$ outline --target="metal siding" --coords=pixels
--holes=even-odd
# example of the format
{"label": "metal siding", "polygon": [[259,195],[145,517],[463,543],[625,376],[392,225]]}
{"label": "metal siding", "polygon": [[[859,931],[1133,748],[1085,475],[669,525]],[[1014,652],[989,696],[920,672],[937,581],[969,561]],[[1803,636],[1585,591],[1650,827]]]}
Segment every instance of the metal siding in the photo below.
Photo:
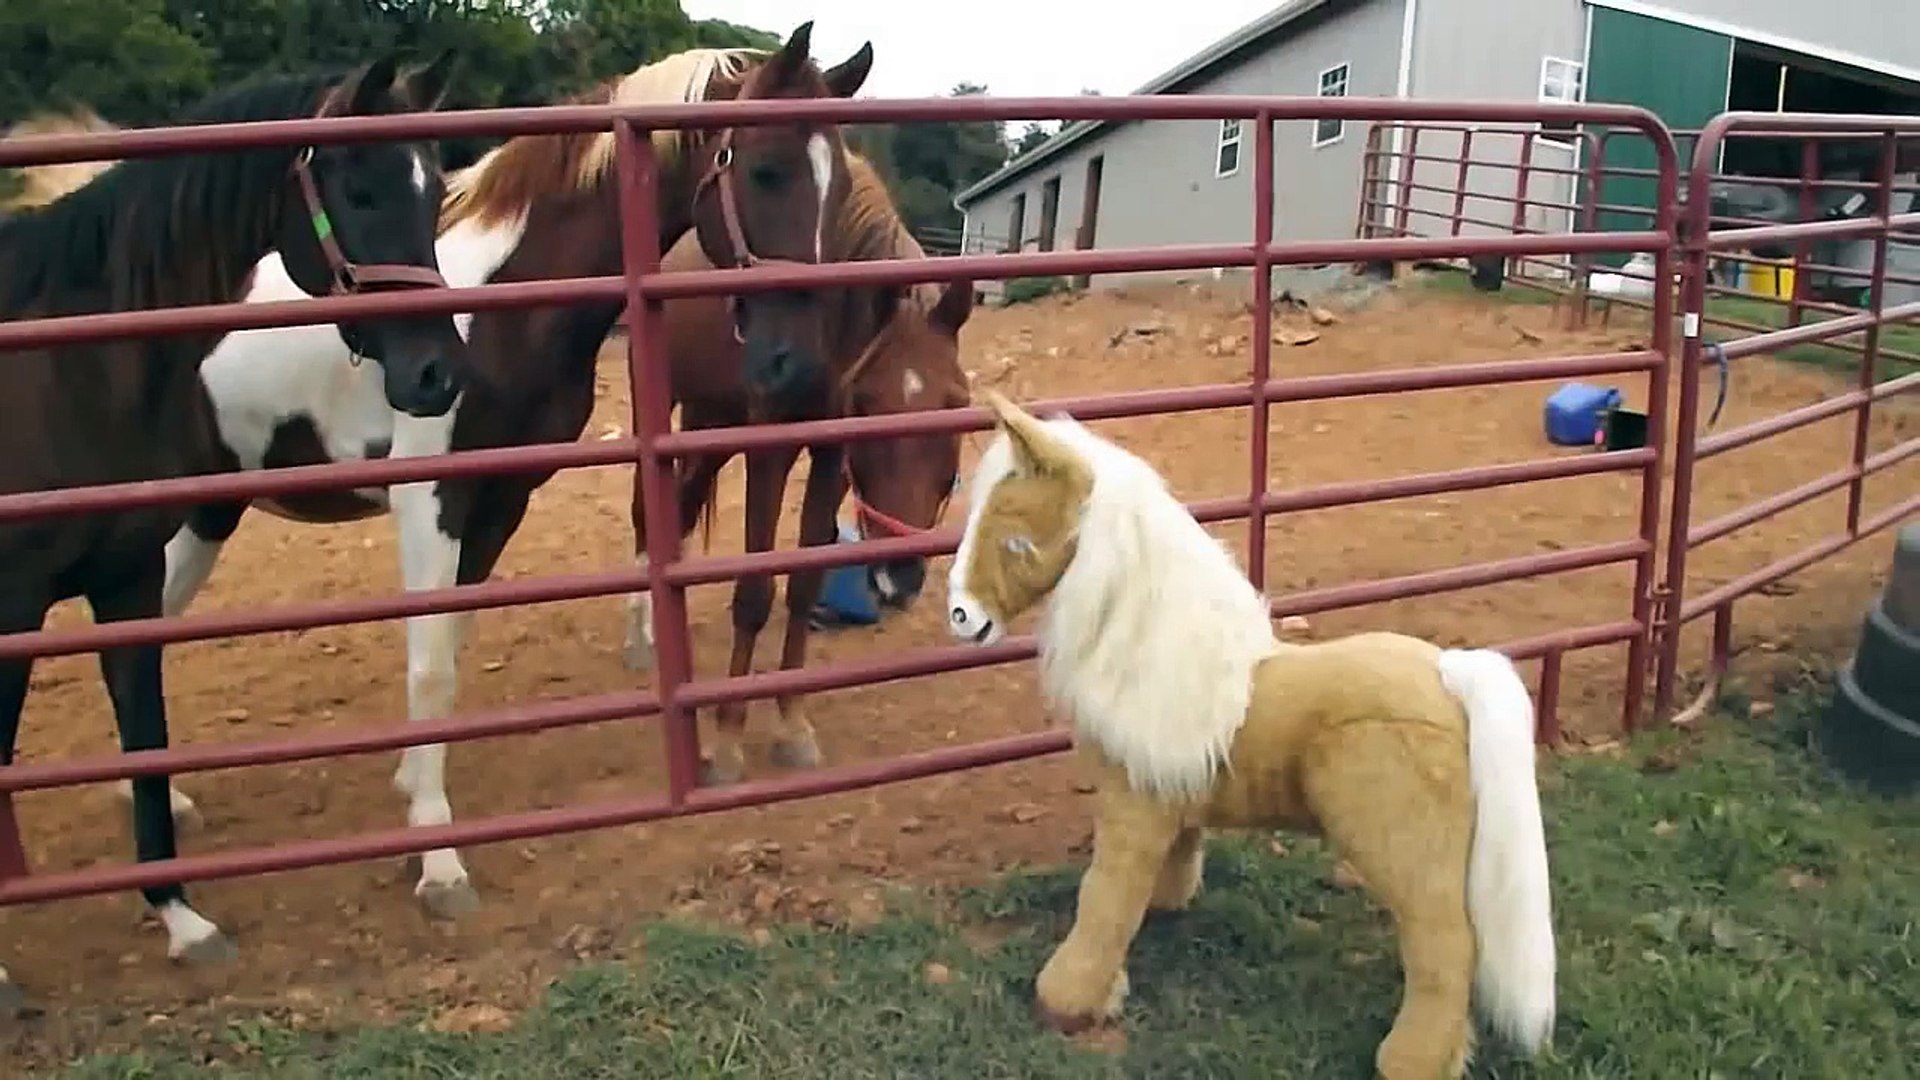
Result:
{"label": "metal siding", "polygon": [[1740,36],[1782,39],[1779,44],[1793,43],[1814,53],[1844,53],[1855,59],[1868,59],[1912,70],[1920,70],[1920,4],[1909,0],[1873,0],[1845,3],[1813,3],[1806,0],[1646,0],[1647,8],[1664,10],[1679,19],[1694,18],[1718,24],[1715,28]]}
{"label": "metal siding", "polygon": [[[1592,10],[1592,36],[1587,77],[1588,101],[1640,105],[1656,113],[1673,130],[1698,129],[1726,107],[1733,41],[1726,36],[1652,18],[1597,7]],[[1602,204],[1652,207],[1656,189],[1652,177],[1609,175],[1602,181]],[[1623,134],[1607,142],[1605,158],[1606,167],[1649,169],[1655,165],[1652,147],[1644,137]],[[1648,228],[1649,216],[1602,210],[1598,220],[1602,231],[1632,230]],[[1624,263],[1626,256],[1599,256],[1596,261],[1615,266]]]}
{"label": "metal siding", "polygon": [[[1542,60],[1547,56],[1584,63],[1585,11],[1579,0],[1536,0],[1525,4],[1507,0],[1419,0],[1410,96],[1423,99],[1534,101],[1539,97]],[[1515,200],[1521,197],[1519,165],[1525,142],[1518,134],[1477,134],[1469,152],[1474,163],[1468,170],[1461,236],[1510,234]],[[1414,163],[1414,189],[1405,195],[1410,207],[1409,230],[1426,236],[1450,233],[1454,202],[1450,192],[1461,184],[1457,165],[1423,160]],[[1529,205],[1522,224],[1531,230],[1568,231],[1571,214],[1557,207],[1574,202],[1575,178],[1561,173],[1533,171],[1528,177],[1524,197],[1551,205]],[[1569,143],[1534,141],[1531,156],[1534,169],[1570,169],[1576,161]],[[1421,157],[1459,157],[1463,135],[1428,130],[1420,135],[1417,150]]]}
{"label": "metal siding", "polygon": [[[1070,246],[1080,220],[1087,163],[1093,156],[1106,156],[1095,245],[1100,248],[1248,241],[1252,236],[1253,135],[1250,124],[1245,132],[1241,164],[1236,174],[1214,177],[1218,122],[1158,121],[1118,125],[967,207],[970,217],[982,223],[1006,220],[1015,194],[1027,192],[1031,235],[1036,233],[1042,186],[1053,175],[1061,176],[1059,248]],[[1283,36],[1275,46],[1185,90],[1195,94],[1314,95],[1322,70],[1341,63],[1349,64],[1348,96],[1393,96],[1396,86],[1403,0],[1375,0]],[[1339,142],[1313,149],[1310,121],[1276,123],[1276,239],[1341,239],[1351,237],[1365,140],[1365,124],[1350,122]],[[1155,275],[1097,276],[1095,284],[1108,285]]]}

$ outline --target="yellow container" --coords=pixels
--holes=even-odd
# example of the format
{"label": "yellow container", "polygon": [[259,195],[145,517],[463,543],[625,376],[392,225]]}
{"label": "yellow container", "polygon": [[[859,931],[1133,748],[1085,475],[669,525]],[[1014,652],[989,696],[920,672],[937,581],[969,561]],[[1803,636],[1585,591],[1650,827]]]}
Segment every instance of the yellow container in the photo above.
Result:
{"label": "yellow container", "polygon": [[1794,271],[1789,260],[1765,260],[1745,264],[1746,291],[1760,295],[1783,299],[1792,298],[1794,286]]}

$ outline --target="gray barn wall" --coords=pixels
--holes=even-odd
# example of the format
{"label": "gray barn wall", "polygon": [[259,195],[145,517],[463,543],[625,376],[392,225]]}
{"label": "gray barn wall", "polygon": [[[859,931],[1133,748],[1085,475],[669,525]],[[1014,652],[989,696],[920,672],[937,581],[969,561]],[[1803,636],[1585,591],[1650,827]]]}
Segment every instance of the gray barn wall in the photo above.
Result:
{"label": "gray barn wall", "polygon": [[[1043,183],[1057,174],[1062,188],[1055,250],[1071,249],[1081,216],[1086,162],[1095,155],[1105,155],[1096,248],[1244,242],[1252,237],[1253,136],[1248,124],[1240,170],[1228,177],[1214,177],[1218,122],[1156,121],[1112,127],[969,206],[967,226],[973,246],[1004,236],[1014,195],[1027,194],[1026,249],[1038,235]],[[1320,71],[1340,63],[1349,64],[1349,96],[1392,96],[1396,90],[1403,0],[1371,0],[1338,16],[1286,32],[1278,44],[1189,87],[1186,93],[1314,95]],[[1275,236],[1280,239],[1341,239],[1354,235],[1366,125],[1350,122],[1339,142],[1313,149],[1309,121],[1275,124],[1276,192]],[[1158,275],[1102,275],[1097,285]]]}
{"label": "gray barn wall", "polygon": [[[1547,56],[1585,62],[1586,7],[1578,0],[1534,0],[1525,4],[1502,0],[1419,0],[1416,15],[1410,96],[1424,99],[1537,101],[1542,61]],[[1518,165],[1529,144],[1520,133],[1532,125],[1484,125],[1472,138],[1464,204],[1459,208],[1461,236],[1511,234],[1514,202],[1521,195]],[[1414,189],[1404,194],[1409,206],[1408,231],[1435,237],[1453,232],[1454,191],[1462,186],[1457,164],[1423,160],[1414,163]],[[1535,170],[1527,175],[1525,197],[1552,204],[1570,205],[1575,191],[1573,177]],[[1534,169],[1571,169],[1575,161],[1570,140],[1543,141],[1536,137],[1530,151]],[[1464,136],[1458,132],[1427,129],[1418,135],[1419,156],[1458,157]],[[1542,231],[1567,231],[1570,215],[1554,205],[1528,205],[1522,225]]]}

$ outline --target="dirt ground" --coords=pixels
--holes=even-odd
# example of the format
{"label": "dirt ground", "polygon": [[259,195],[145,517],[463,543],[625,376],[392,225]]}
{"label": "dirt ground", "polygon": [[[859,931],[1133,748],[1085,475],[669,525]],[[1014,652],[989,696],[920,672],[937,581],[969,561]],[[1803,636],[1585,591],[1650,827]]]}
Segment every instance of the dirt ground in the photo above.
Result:
{"label": "dirt ground", "polygon": [[[0,957],[48,1014],[0,1039],[20,1063],[137,1043],[147,1031],[202,1032],[221,1013],[260,1009],[300,1026],[430,1011],[449,1019],[523,1007],[561,965],[618,950],[635,918],[664,910],[749,922],[783,918],[859,921],[876,911],[888,883],[967,883],[1013,866],[1071,859],[1088,826],[1068,761],[1051,759],[776,808],[466,851],[484,906],[458,925],[426,920],[398,860],[194,887],[195,904],[239,939],[241,960],[213,971],[175,968],[134,895],[0,911]],[[1606,476],[1285,516],[1269,522],[1267,588],[1275,594],[1633,536],[1639,507],[1635,478]],[[966,364],[977,381],[1021,398],[1236,380],[1246,376],[1249,319],[1240,296],[1196,286],[1169,286],[979,311],[965,335]],[[404,716],[404,641],[399,625],[378,624],[173,648],[167,660],[175,742],[268,737],[279,731],[379,722]],[[1281,488],[1571,454],[1541,439],[1542,383],[1275,407],[1269,480]],[[1644,323],[1563,332],[1551,308],[1397,288],[1317,329],[1317,341],[1274,349],[1275,374],[1381,369],[1623,348],[1645,339]],[[403,823],[390,754],[183,777],[208,820],[182,841],[190,852],[255,846],[294,836],[337,835]],[[811,709],[829,762],[839,763],[1036,729],[1047,722],[1025,667],[972,672],[825,695]],[[448,779],[462,818],[624,795],[664,784],[654,725],[626,722],[454,747]],[[613,598],[477,615],[464,663],[463,706],[480,707],[623,688],[621,601]],[[1453,643],[1491,643],[1628,617],[1629,568],[1614,567],[1313,617],[1314,635],[1388,626]],[[200,610],[389,591],[398,586],[389,523],[317,528],[250,516],[200,601]],[[1890,555],[1885,534],[1738,606],[1736,642],[1779,656],[1845,649]],[[566,474],[542,491],[502,566],[508,577],[595,569],[627,558],[628,473],[606,469]],[[1242,494],[1248,486],[1245,409],[1100,424],[1156,463],[1186,498]],[[1851,447],[1852,420],[1844,417],[1728,455],[1700,470],[1698,521],[1833,470]],[[20,740],[26,761],[99,753],[112,747],[111,722],[90,656],[40,665]],[[131,859],[125,810],[104,787],[24,797],[29,852],[48,871]],[[1844,527],[1844,491],[1707,546],[1694,557],[1691,593],[1734,578]],[[1739,366],[1722,426],[1807,405],[1841,384],[1821,369],[1757,358]],[[1560,716],[1569,731],[1597,737],[1618,722],[1623,647],[1569,656]],[[945,642],[937,605],[925,603],[877,628],[815,636],[822,661]],[[697,664],[709,673],[723,663],[728,633],[724,586],[693,594]],[[591,438],[625,426],[628,407],[619,353],[608,350]],[[724,479],[714,550],[738,550],[738,468]],[[1916,487],[1912,460],[1867,485],[1869,514]],[[1907,402],[1877,412],[1870,447],[1894,446],[1915,426]],[[755,705],[749,769],[766,774],[764,705]],[[1644,379],[1616,379],[1634,405],[1646,403]],[[1245,524],[1218,528],[1244,551]],[[1687,637],[1696,657],[1705,628]]]}

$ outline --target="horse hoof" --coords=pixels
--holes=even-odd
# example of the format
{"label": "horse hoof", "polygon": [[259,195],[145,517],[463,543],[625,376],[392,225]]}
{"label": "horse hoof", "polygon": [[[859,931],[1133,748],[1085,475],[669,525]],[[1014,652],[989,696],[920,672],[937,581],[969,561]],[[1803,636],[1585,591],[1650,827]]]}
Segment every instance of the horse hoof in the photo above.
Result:
{"label": "horse hoof", "polygon": [[446,920],[454,920],[470,914],[479,908],[480,902],[477,892],[467,880],[453,882],[424,884],[417,889],[417,896],[431,917]]}
{"label": "horse hoof", "polygon": [[624,665],[627,670],[636,673],[647,673],[653,671],[655,664],[654,651],[650,646],[636,642],[627,644],[623,650]]}
{"label": "horse hoof", "polygon": [[739,782],[742,778],[742,771],[736,767],[722,767],[716,761],[702,760],[699,765],[696,782],[703,787],[715,787],[728,785]]}
{"label": "horse hoof", "polygon": [[1065,1036],[1075,1036],[1092,1029],[1103,1021],[1098,1015],[1081,1015],[1058,1012],[1049,1008],[1037,1000],[1034,1003],[1034,1010],[1037,1020],[1042,1026]]}
{"label": "horse hoof", "polygon": [[805,740],[777,740],[772,743],[769,752],[770,759],[777,767],[810,769],[820,766],[821,756],[816,743],[811,739]]}
{"label": "horse hoof", "polygon": [[0,1022],[28,1020],[40,1015],[41,1011],[29,1005],[25,996],[19,987],[4,976],[0,976]]}
{"label": "horse hoof", "polygon": [[231,940],[222,933],[217,932],[184,947],[172,958],[178,962],[199,966],[208,966],[227,963],[237,959],[238,950]]}

